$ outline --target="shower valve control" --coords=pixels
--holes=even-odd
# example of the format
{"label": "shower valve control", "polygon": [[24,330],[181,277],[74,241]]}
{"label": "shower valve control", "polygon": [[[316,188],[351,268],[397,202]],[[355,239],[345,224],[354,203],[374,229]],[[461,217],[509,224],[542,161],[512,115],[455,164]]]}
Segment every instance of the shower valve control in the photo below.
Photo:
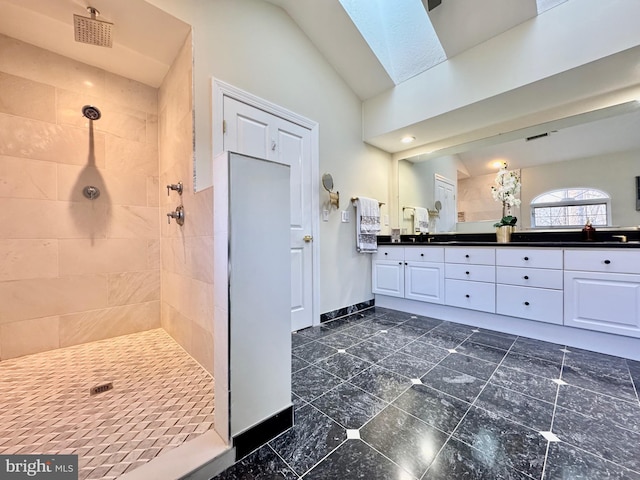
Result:
{"label": "shower valve control", "polygon": [[184,206],[180,205],[175,209],[177,210],[167,213],[168,221],[169,225],[171,222],[171,218],[174,218],[177,224],[180,226],[184,225],[185,215],[184,210]]}
{"label": "shower valve control", "polygon": [[182,182],[178,182],[177,184],[171,184],[167,185],[167,193],[168,197],[170,195],[170,191],[177,191],[178,195],[182,195],[183,191],[183,186]]}

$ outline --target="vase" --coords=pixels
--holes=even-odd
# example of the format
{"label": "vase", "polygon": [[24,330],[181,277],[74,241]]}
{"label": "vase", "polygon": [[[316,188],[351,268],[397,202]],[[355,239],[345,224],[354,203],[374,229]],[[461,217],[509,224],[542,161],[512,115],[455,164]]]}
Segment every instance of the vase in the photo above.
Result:
{"label": "vase", "polygon": [[497,243],[509,243],[511,239],[511,233],[515,230],[515,226],[504,225],[496,228],[496,233]]}

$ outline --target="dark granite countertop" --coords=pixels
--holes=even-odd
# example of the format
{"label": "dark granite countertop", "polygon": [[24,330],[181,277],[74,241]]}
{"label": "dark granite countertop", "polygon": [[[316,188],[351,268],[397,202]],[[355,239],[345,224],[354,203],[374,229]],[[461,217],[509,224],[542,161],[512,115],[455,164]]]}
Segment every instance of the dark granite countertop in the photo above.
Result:
{"label": "dark granite countertop", "polygon": [[[544,247],[567,248],[640,248],[640,229],[636,227],[628,229],[616,229],[600,230],[596,232],[596,237],[594,241],[586,241],[582,239],[582,232],[578,230],[546,231],[517,231],[512,234],[510,243],[497,243],[495,233],[441,233],[417,235],[401,235],[401,243],[392,243],[389,235],[378,235],[378,245],[383,246],[393,245],[399,246],[495,246],[511,248],[516,247]],[[627,236],[627,242],[621,241],[620,236]]]}

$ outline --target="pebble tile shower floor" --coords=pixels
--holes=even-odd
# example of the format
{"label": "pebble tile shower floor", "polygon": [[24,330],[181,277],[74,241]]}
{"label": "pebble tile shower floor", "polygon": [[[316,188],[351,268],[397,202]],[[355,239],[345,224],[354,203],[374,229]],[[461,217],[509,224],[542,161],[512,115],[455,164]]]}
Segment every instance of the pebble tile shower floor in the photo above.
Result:
{"label": "pebble tile shower floor", "polygon": [[532,480],[640,480],[640,404],[636,387],[640,387],[640,362],[390,310],[377,308],[292,334],[292,386],[296,425],[219,475],[215,480],[260,479],[349,480],[353,479],[382,480],[436,479],[441,480]]}
{"label": "pebble tile shower floor", "polygon": [[[0,454],[79,454],[79,479],[114,479],[163,453],[213,428],[213,378],[162,329],[148,331],[0,362]],[[114,390],[89,396],[89,388],[107,382],[113,382]]]}

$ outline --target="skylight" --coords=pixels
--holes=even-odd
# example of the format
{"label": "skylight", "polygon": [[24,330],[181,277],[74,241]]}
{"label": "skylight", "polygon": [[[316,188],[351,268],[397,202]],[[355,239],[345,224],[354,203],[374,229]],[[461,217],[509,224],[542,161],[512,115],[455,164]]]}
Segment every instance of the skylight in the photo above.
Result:
{"label": "skylight", "polygon": [[385,0],[339,0],[341,4],[395,84],[400,83],[446,60],[446,55],[426,12],[420,0],[405,0],[401,2]]}

